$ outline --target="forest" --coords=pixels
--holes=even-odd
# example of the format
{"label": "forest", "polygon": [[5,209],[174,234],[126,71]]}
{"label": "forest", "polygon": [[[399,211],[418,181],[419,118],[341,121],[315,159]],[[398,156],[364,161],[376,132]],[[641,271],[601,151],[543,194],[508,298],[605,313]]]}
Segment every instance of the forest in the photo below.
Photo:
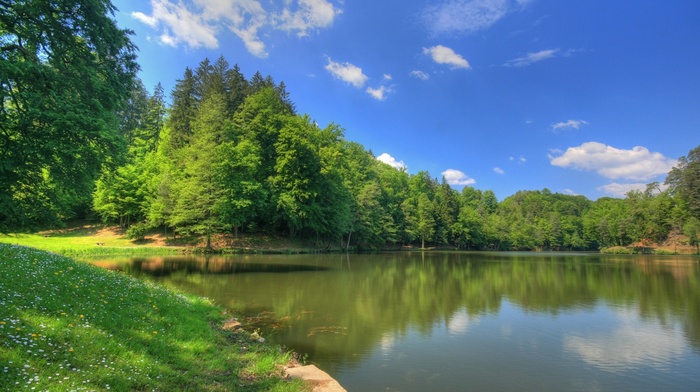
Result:
{"label": "forest", "polygon": [[603,197],[593,202],[585,197],[554,193],[547,189],[520,191],[499,201],[493,192],[467,186],[459,193],[443,179],[434,178],[426,171],[410,174],[378,161],[370,150],[345,138],[345,131],[339,124],[318,125],[309,114],[298,114],[285,84],[256,71],[250,79],[222,56],[214,61],[205,58],[195,69],[185,69],[168,99],[160,83],[150,92],[136,76],[138,69],[136,51],[126,30],[120,30],[109,16],[115,11],[109,2],[72,0],[54,6],[61,12],[51,12],[43,2],[4,3],[0,15],[0,80],[3,98],[0,113],[0,233],[59,226],[73,219],[95,219],[122,226],[132,238],[141,238],[151,230],[160,229],[167,235],[202,236],[209,248],[214,234],[271,233],[313,241],[315,248],[396,249],[403,246],[444,247],[473,250],[596,250],[609,247],[661,243],[671,235],[683,234],[688,244],[698,247],[700,239],[700,146],[690,150],[669,173],[664,184],[650,183],[644,191],[630,191],[624,199]]}

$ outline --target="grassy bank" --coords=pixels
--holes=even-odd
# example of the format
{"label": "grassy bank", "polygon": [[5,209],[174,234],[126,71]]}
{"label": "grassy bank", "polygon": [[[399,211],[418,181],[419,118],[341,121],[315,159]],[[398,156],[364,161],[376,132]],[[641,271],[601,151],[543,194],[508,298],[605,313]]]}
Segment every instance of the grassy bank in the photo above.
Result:
{"label": "grassy bank", "polygon": [[[21,245],[44,250],[79,259],[107,256],[135,256],[164,255],[206,252],[204,237],[176,238],[166,237],[159,231],[151,231],[143,241],[130,240],[119,227],[87,223],[76,223],[65,229],[53,230],[34,233],[22,233],[0,234],[0,243]],[[230,235],[218,234],[211,240],[215,251],[222,253],[255,253],[288,254],[309,253],[314,251],[314,244],[305,244],[302,240],[261,234],[247,234],[234,237]]]}
{"label": "grassy bank", "polygon": [[638,255],[642,254],[657,255],[687,255],[700,254],[694,249],[689,247],[685,247],[680,250],[676,250],[665,248],[642,247],[624,246],[603,248],[599,251],[604,254],[627,255]]}
{"label": "grassy bank", "polygon": [[94,256],[106,256],[127,255],[140,256],[177,254],[186,251],[185,246],[159,246],[149,241],[138,243],[129,239],[122,233],[116,231],[112,228],[99,225],[78,225],[68,229],[34,233],[24,233],[0,234],[0,243],[22,245],[56,253],[70,257],[79,258]]}
{"label": "grassy bank", "polygon": [[21,246],[0,244],[0,390],[110,390],[123,391],[138,390],[187,391],[297,391],[305,388],[299,381],[290,382],[280,378],[280,366],[290,361],[290,354],[274,346],[251,339],[250,333],[225,331],[219,328],[225,317],[220,309],[204,299],[180,294],[117,273],[104,270],[54,254]]}

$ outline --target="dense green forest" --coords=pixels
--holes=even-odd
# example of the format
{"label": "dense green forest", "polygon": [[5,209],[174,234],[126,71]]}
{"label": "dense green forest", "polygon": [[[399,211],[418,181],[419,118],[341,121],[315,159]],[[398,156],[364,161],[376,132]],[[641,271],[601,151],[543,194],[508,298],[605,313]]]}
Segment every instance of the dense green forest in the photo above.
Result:
{"label": "dense green forest", "polygon": [[128,228],[128,234],[138,239],[151,229],[160,228],[168,234],[205,236],[207,243],[215,233],[273,233],[312,239],[317,247],[382,248],[409,245],[504,250],[593,250],[605,247],[662,242],[672,233],[685,233],[690,244],[697,246],[700,235],[700,145],[689,152],[669,174],[664,185],[652,182],[645,191],[630,191],[625,199],[603,198],[593,201],[584,197],[553,193],[549,190],[521,191],[499,202],[492,191],[465,187],[460,193],[424,170],[413,175],[380,162],[362,145],[345,139],[343,127],[334,123],[321,128],[309,115],[298,114],[285,85],[257,72],[249,78],[223,58],[202,61],[196,69],[185,69],[171,94],[170,105],[160,84],[150,93],[137,78],[136,48],[131,44],[128,31],[118,29],[110,16],[114,9],[108,0],[70,0],[56,4],[38,1],[0,2],[0,76],[3,98],[0,110],[0,233],[61,224],[75,218],[96,218]]}

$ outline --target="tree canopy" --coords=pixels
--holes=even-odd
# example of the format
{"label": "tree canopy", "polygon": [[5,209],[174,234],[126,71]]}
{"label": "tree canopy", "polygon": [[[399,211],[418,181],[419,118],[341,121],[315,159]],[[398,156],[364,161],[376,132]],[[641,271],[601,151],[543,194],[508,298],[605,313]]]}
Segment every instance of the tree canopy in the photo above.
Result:
{"label": "tree canopy", "polygon": [[[345,140],[343,128],[333,124],[321,128],[309,115],[297,114],[283,84],[257,72],[249,79],[244,78],[239,68],[220,58],[214,62],[204,59],[195,70],[186,69],[173,91],[169,115],[160,132],[133,131],[132,145],[139,144],[140,135],[163,135],[156,144],[148,143],[143,159],[135,156],[130,164],[135,168],[116,175],[150,175],[150,189],[142,186],[148,180],[114,182],[113,189],[120,189],[120,184],[133,184],[131,194],[137,198],[121,197],[122,211],[135,211],[136,221],[151,227],[163,226],[183,235],[195,233],[208,237],[217,232],[265,232],[307,238],[323,249],[331,244],[360,249],[387,248],[414,245],[422,247],[445,246],[464,249],[525,250],[588,250],[662,240],[674,229],[695,233],[686,200],[692,200],[693,187],[689,169],[693,164],[683,157],[670,178],[676,184],[664,192],[653,182],[645,192],[633,191],[624,199],[602,198],[593,202],[582,196],[553,193],[549,190],[521,191],[499,202],[492,191],[466,187],[459,193],[445,181],[433,178],[426,170],[413,175],[380,162],[364,146]],[[112,208],[96,192],[95,209],[101,211]],[[163,102],[153,97],[144,96],[143,117],[151,101]],[[115,172],[105,172],[101,181],[108,181]],[[116,221],[115,214],[103,214],[103,219]],[[119,222],[129,225],[135,221],[130,218]]]}
{"label": "tree canopy", "polygon": [[137,66],[128,31],[119,30],[110,16],[114,9],[108,1],[68,0],[57,3],[27,0],[11,2],[0,0],[1,78],[3,99],[0,121],[0,230],[50,223],[82,215],[96,214],[104,221],[123,225],[134,238],[155,227],[180,235],[202,235],[209,241],[215,233],[263,232],[310,239],[319,248],[338,246],[366,249],[409,246],[505,250],[587,250],[664,240],[672,231],[685,232],[690,242],[697,245],[700,219],[700,146],[691,151],[667,176],[667,191],[654,182],[644,191],[631,191],[625,199],[602,198],[593,202],[585,197],[552,193],[549,189],[520,191],[499,202],[493,191],[465,187],[459,192],[424,170],[413,175],[378,161],[368,149],[345,139],[344,129],[336,124],[321,126],[308,114],[298,114],[284,83],[256,72],[249,79],[222,57],[212,62],[205,58],[195,69],[186,68],[172,91],[170,106],[159,83],[151,93],[134,76]]}
{"label": "tree canopy", "polygon": [[115,10],[108,0],[64,0],[59,2],[35,0],[1,0],[0,6],[0,86],[2,93],[0,112],[0,230],[69,218],[88,208],[95,179],[102,166],[118,156],[125,146],[124,139],[120,134],[118,112],[133,91],[135,73],[137,69],[135,49],[129,38],[129,32],[118,28],[111,16]]}

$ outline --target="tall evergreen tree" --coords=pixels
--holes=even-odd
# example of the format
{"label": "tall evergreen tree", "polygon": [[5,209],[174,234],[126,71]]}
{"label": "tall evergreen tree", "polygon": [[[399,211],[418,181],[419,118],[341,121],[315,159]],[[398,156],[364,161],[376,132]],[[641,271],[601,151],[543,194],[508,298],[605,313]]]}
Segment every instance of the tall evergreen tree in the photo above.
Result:
{"label": "tall evergreen tree", "polygon": [[168,119],[169,125],[171,132],[170,143],[173,148],[180,148],[187,145],[192,134],[192,123],[198,107],[198,102],[195,90],[196,84],[194,74],[190,68],[186,68],[182,79],[177,80],[176,85],[172,93],[172,102]]}
{"label": "tall evergreen tree", "polygon": [[418,219],[417,230],[421,240],[421,248],[424,249],[426,241],[433,241],[436,229],[436,224],[434,214],[434,207],[433,203],[428,197],[427,193],[422,193],[418,196],[417,205],[417,215]]}
{"label": "tall evergreen tree", "polygon": [[227,111],[232,116],[238,109],[245,100],[249,88],[248,83],[244,76],[241,72],[239,67],[236,63],[233,68],[227,70],[225,80],[227,85],[226,87],[228,94],[228,106]]}
{"label": "tall evergreen tree", "polygon": [[225,117],[226,107],[226,100],[223,94],[212,94],[203,101],[192,124],[193,132],[191,144],[183,152],[183,177],[177,185],[177,198],[171,218],[171,224],[184,233],[193,233],[204,235],[207,241],[206,247],[211,248],[211,235],[226,227],[226,223],[221,219],[221,205],[225,197],[225,192],[217,172],[217,167],[221,165],[219,149],[221,144],[229,140],[232,130],[230,120]]}
{"label": "tall evergreen tree", "polygon": [[128,144],[132,143],[135,131],[143,127],[149,99],[147,90],[140,79],[136,79],[134,86],[131,91],[128,98],[119,113],[120,123],[120,129]]}

